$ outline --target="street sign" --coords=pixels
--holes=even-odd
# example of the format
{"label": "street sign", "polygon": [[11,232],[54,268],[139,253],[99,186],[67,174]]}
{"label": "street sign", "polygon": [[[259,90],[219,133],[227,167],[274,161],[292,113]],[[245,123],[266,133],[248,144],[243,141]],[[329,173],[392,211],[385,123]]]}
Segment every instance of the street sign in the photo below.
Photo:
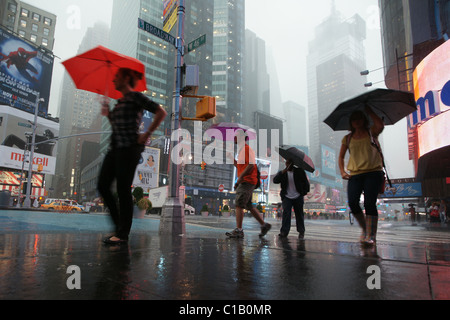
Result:
{"label": "street sign", "polygon": [[138,28],[147,32],[165,41],[170,43],[175,46],[176,46],[176,38],[164,31],[139,18],[138,19]]}
{"label": "street sign", "polygon": [[206,43],[206,34],[196,39],[190,43],[188,45],[188,52],[194,51],[194,50],[203,45]]}
{"label": "street sign", "polygon": [[223,192],[224,190],[224,185],[222,184],[218,186],[220,187],[218,188],[219,192]]}

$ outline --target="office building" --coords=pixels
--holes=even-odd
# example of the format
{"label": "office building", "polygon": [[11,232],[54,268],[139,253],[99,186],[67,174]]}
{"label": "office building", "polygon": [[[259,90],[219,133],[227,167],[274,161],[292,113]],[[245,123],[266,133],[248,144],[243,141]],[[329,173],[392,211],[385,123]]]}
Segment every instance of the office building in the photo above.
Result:
{"label": "office building", "polygon": [[449,55],[450,1],[417,0],[395,1],[380,0],[381,28],[385,69],[385,83],[388,88],[414,92],[418,110],[408,118],[408,133],[409,159],[413,161],[415,172],[415,181],[421,183],[422,192],[418,197],[430,197],[443,198],[449,195],[450,189],[450,150],[450,134],[448,130],[449,102],[446,98],[450,72]]}
{"label": "office building", "polygon": [[50,51],[53,51],[56,22],[56,15],[53,14],[19,0],[0,0],[0,14],[1,24],[8,29],[37,46]]}
{"label": "office building", "polygon": [[337,107],[339,103],[363,93],[365,89],[365,77],[360,76],[360,71],[365,69],[365,55],[364,42],[366,35],[366,23],[358,14],[346,20],[333,5],[330,16],[316,27],[314,38],[309,44],[309,50],[307,58],[308,100],[309,124],[309,154],[316,166],[316,171],[310,179],[323,187],[327,187],[326,196],[322,200],[339,198],[332,195],[341,192],[339,202],[343,200],[343,185],[338,169],[337,158],[343,137],[346,132],[335,132],[322,121]]}

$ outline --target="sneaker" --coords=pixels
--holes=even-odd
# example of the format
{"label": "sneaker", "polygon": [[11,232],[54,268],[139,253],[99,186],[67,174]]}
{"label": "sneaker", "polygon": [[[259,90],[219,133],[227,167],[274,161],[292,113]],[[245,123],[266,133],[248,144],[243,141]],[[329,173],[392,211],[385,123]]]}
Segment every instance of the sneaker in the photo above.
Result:
{"label": "sneaker", "polygon": [[230,238],[242,238],[244,237],[244,233],[242,229],[240,230],[238,228],[234,229],[234,230],[230,232],[226,232],[226,236],[228,236]]}
{"label": "sneaker", "polygon": [[258,235],[261,237],[265,236],[267,233],[271,228],[271,224],[265,223],[261,228],[261,233]]}

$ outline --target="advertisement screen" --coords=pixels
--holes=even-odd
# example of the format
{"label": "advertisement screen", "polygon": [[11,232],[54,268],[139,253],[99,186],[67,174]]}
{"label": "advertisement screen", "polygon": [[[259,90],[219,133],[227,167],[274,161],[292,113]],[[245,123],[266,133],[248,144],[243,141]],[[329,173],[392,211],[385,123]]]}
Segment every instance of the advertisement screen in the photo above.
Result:
{"label": "advertisement screen", "polygon": [[328,175],[332,176],[336,176],[336,154],[335,150],[331,148],[324,145],[321,146],[322,154],[322,173]]}
{"label": "advertisement screen", "polygon": [[[0,167],[2,167],[21,170],[25,163],[24,154],[25,147],[30,150],[32,127],[31,122],[35,121],[32,114],[7,106],[0,106]],[[59,135],[59,123],[54,122],[40,117],[38,117],[35,139],[36,144],[33,159],[33,170],[37,172],[37,168],[40,163],[43,167],[42,173],[51,174],[55,174],[56,158],[56,142],[52,140]],[[25,165],[25,169],[28,170],[28,165]]]}
{"label": "advertisement screen", "polygon": [[450,111],[448,111],[427,121],[423,125],[418,128],[419,158],[423,156],[428,153],[450,145]]}
{"label": "advertisement screen", "polygon": [[45,53],[21,39],[13,35],[4,29],[0,28],[0,103],[13,106],[33,113],[37,96],[44,99],[39,108],[39,112],[46,114],[48,110],[48,105],[53,67],[53,56]]}

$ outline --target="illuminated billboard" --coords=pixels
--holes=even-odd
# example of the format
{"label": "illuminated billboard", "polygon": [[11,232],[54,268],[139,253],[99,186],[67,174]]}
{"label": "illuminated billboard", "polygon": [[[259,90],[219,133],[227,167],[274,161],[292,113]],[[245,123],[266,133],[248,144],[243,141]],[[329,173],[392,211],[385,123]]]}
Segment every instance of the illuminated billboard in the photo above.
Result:
{"label": "illuminated billboard", "polygon": [[418,144],[417,149],[419,158],[431,152],[450,145],[450,126],[448,126],[450,116],[450,41],[447,41],[430,54],[419,64],[414,72],[414,92],[418,110],[407,118],[409,127],[418,126],[417,130]]}
{"label": "illuminated billboard", "polygon": [[26,111],[33,112],[36,102],[37,95],[44,100],[39,107],[40,113],[46,114],[48,110],[48,106],[53,66],[53,56],[42,51],[20,38],[15,36],[4,29],[0,28],[0,103],[16,107]]}
{"label": "illuminated billboard", "polygon": [[[2,167],[21,170],[24,165],[24,150],[31,142],[32,125],[31,124],[34,120],[34,115],[14,108],[9,106],[0,106],[0,167]],[[56,158],[56,144],[52,139],[56,138],[59,134],[59,123],[54,122],[40,117],[38,117],[38,122],[35,139],[36,145],[33,160],[33,170],[36,171],[39,164],[43,166],[42,173],[51,174],[55,174]],[[26,165],[24,170],[28,170],[28,165]]]}

